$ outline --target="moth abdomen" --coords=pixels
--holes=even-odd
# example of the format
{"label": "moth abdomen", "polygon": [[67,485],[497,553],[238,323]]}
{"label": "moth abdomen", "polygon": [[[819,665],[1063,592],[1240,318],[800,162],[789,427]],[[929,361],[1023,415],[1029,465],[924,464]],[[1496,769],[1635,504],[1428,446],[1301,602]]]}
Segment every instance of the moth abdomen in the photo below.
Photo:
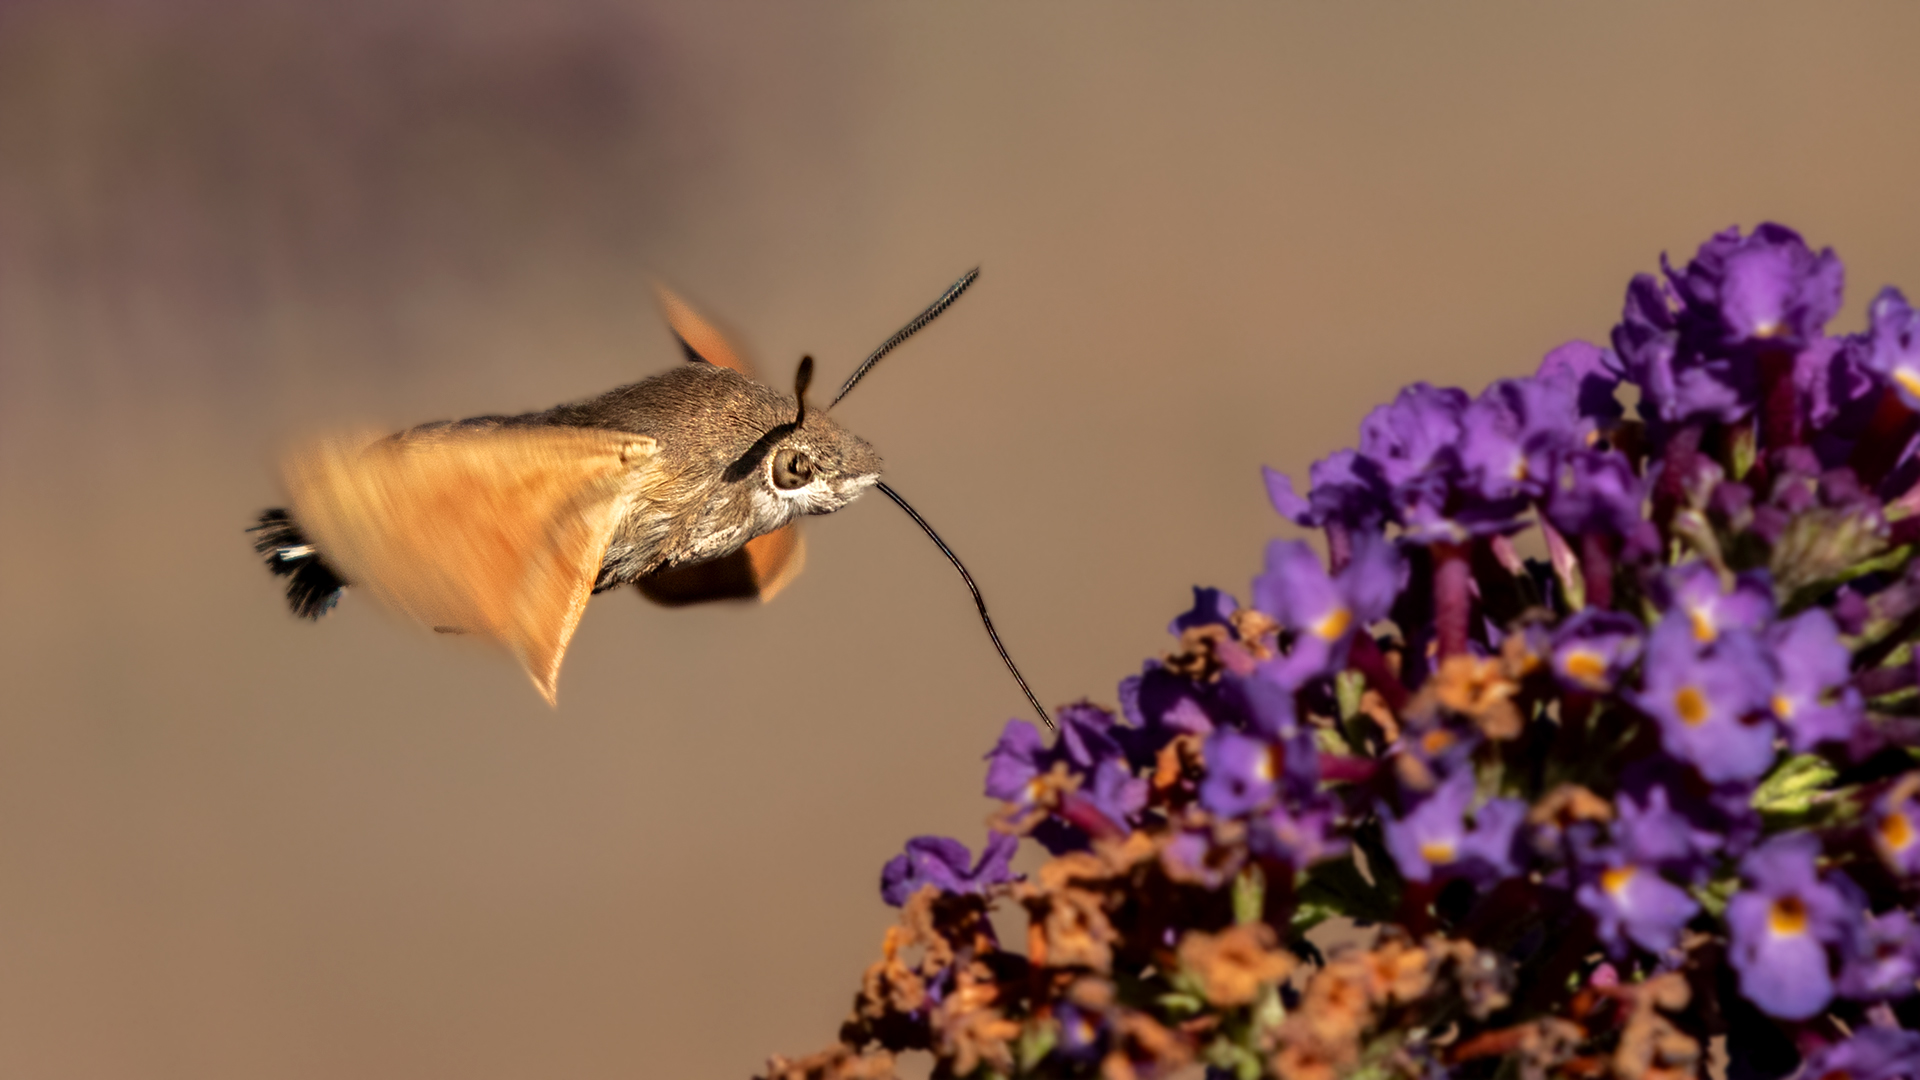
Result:
{"label": "moth abdomen", "polygon": [[345,586],[343,579],[324,559],[285,508],[273,508],[262,512],[256,525],[247,530],[258,534],[253,545],[273,574],[288,578],[286,593],[290,608],[297,616],[316,620],[328,612],[338,600]]}

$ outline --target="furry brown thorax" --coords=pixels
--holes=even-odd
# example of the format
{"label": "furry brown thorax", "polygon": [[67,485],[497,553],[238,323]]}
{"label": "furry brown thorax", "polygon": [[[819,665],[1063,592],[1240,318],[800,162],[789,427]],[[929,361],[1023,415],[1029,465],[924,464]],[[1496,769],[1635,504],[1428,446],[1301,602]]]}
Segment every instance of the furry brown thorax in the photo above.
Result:
{"label": "furry brown thorax", "polygon": [[[659,441],[659,480],[650,483],[617,528],[607,548],[595,586],[595,592],[627,584],[657,570],[719,558],[805,514],[824,514],[840,509],[879,479],[883,462],[873,447],[818,408],[810,408],[796,429],[797,399],[712,363],[690,363],[584,401],[517,416],[491,416],[421,425],[394,437],[400,439],[491,426],[546,425],[591,428],[649,435]],[[776,465],[786,485],[776,482]]]}

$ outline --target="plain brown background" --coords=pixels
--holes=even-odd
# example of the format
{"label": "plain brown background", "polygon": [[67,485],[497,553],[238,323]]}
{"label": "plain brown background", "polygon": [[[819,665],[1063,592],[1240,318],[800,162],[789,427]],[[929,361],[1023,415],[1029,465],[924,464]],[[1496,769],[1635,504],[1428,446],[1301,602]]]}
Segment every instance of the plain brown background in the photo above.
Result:
{"label": "plain brown background", "polygon": [[1265,503],[1258,466],[1294,469],[1350,441],[1364,412],[1416,377],[1477,389],[1570,337],[1606,334],[1629,276],[1731,224],[1780,219],[1847,260],[1850,329],[1880,283],[1920,287],[1920,8],[1904,3],[1553,4],[707,3],[0,3],[0,1021],[0,1076],[45,1078],[730,1077],[829,1042],[891,916],[876,897],[879,866],[914,833],[982,839],[981,754],[1021,703],[949,566],[878,496],[809,525],[810,567],[774,604],[666,612],[625,591],[590,605],[550,712],[509,662],[402,625],[352,597],[318,626],[291,619],[240,529],[275,496],[275,453],[315,430],[547,407],[677,362],[647,289],[653,276],[679,287],[781,379],[810,350],[828,384],[968,266],[985,266],[979,286],[838,410],[977,573],[1008,641],[1045,699],[1112,701],[1197,582],[1244,591],[1279,523]]}

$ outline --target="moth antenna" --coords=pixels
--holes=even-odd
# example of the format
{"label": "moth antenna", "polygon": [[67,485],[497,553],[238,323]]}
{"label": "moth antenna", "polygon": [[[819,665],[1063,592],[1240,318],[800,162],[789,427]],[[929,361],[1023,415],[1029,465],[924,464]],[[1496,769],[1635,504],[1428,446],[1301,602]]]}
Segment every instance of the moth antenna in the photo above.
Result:
{"label": "moth antenna", "polygon": [[[883,482],[876,482],[876,487],[919,525],[955,567],[972,595],[987,633],[999,655],[1029,701],[1049,730],[1055,730],[1056,726],[1018,669],[991,622],[983,597],[971,576],[957,556],[923,517],[919,514],[896,492]],[[918,322],[924,323],[972,280],[977,270],[949,291],[948,296]]]}
{"label": "moth antenna", "polygon": [[879,360],[927,325],[954,303],[978,278],[981,269],[975,267],[967,272],[944,292],[935,302],[884,342],[865,359],[846,380],[828,408],[836,406]]}
{"label": "moth antenna", "polygon": [[795,396],[798,402],[798,410],[794,424],[796,430],[803,424],[807,410],[806,403],[806,393],[810,385],[813,369],[813,358],[809,355],[804,355],[799,363],[795,378]]}

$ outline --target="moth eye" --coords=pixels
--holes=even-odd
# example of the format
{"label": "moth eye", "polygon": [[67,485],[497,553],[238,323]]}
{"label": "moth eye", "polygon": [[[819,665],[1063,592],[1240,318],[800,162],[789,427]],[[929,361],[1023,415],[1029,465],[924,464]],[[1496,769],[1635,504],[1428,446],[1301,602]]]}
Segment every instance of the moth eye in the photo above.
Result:
{"label": "moth eye", "polygon": [[812,480],[813,466],[806,454],[794,449],[784,449],[777,452],[772,461],[771,472],[774,485],[781,490],[792,490],[806,485]]}

